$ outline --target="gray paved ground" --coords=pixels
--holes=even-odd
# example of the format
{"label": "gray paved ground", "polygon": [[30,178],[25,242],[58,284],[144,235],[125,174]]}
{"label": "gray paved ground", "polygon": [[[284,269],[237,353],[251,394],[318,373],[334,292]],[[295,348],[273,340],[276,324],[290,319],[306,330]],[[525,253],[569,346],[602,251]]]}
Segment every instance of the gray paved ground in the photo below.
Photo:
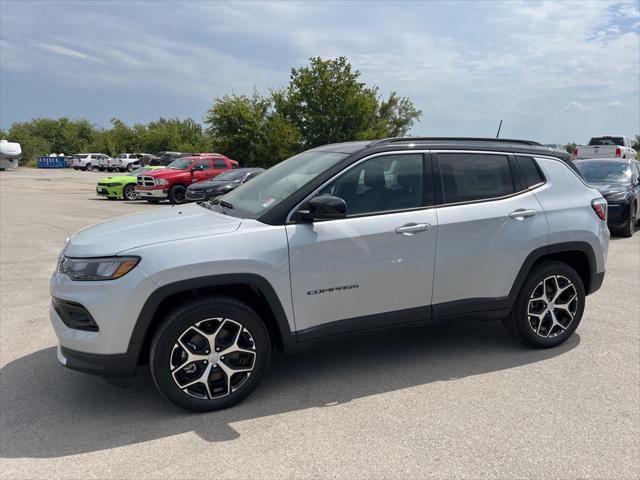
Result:
{"label": "gray paved ground", "polygon": [[139,202],[112,202],[94,198],[93,188],[99,173],[25,170],[0,173],[1,228],[0,417],[0,477],[5,478],[391,478],[639,478],[640,469],[640,232],[633,238],[612,240],[605,283],[600,292],[589,298],[583,324],[566,344],[550,351],[531,351],[512,342],[500,325],[468,322],[397,331],[333,343],[290,357],[275,355],[268,378],[248,400],[233,409],[205,415],[188,414],[171,406],[156,393],[147,371],[142,371],[133,389],[125,390],[110,386],[99,379],[64,369],[57,364],[54,347],[56,340],[48,321],[48,280],[65,237],[81,227],[111,217],[158,207]]}

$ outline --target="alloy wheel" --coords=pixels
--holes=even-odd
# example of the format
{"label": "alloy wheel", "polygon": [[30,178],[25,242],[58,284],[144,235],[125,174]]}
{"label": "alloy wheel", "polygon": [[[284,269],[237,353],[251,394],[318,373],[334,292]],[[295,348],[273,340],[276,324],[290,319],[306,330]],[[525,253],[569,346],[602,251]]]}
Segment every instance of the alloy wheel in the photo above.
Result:
{"label": "alloy wheel", "polygon": [[578,295],[575,285],[566,277],[559,275],[554,275],[544,278],[534,289],[528,301],[527,313],[529,325],[536,335],[545,338],[552,338],[562,334],[572,323],[578,309]]}
{"label": "alloy wheel", "polygon": [[135,200],[137,199],[137,195],[135,191],[135,189],[133,185],[128,185],[124,187],[124,195],[127,200]]}
{"label": "alloy wheel", "polygon": [[228,396],[242,387],[253,372],[256,361],[256,349],[253,337],[245,327],[232,319],[224,318],[209,318],[198,322],[184,330],[178,337],[170,353],[170,361],[171,375],[176,385],[187,395],[200,399],[214,399]]}

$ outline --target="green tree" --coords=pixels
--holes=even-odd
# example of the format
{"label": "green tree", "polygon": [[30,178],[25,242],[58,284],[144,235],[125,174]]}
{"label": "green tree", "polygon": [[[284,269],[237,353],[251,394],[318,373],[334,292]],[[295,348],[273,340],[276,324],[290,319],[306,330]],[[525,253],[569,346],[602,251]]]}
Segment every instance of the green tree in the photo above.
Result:
{"label": "green tree", "polygon": [[345,57],[326,60],[317,57],[310,59],[310,65],[296,69],[292,69],[290,82],[285,90],[272,92],[276,111],[292,123],[299,130],[304,148],[311,148],[319,145],[357,139],[371,139],[405,135],[410,131],[410,127],[421,117],[422,112],[416,109],[411,101],[404,97],[399,97],[394,91],[386,101],[378,98],[378,87],[367,87],[360,79],[360,72],[353,69]]}
{"label": "green tree", "polygon": [[207,131],[216,147],[224,154],[238,160],[244,165],[270,166],[286,158],[299,150],[300,137],[298,132],[294,126],[273,110],[272,100],[254,92],[251,96],[239,95],[226,95],[221,98],[216,98],[214,105],[207,113],[205,117],[205,122],[208,126]]}
{"label": "green tree", "polygon": [[567,152],[571,154],[573,154],[574,150],[577,145],[576,143],[572,142],[564,145],[564,147]]}

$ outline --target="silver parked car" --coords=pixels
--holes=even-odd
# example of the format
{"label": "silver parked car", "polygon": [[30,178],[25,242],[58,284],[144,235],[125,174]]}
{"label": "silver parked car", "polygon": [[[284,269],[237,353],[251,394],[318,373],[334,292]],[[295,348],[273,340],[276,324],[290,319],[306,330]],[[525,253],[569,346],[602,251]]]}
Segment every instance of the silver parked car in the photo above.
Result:
{"label": "silver parked car", "polygon": [[295,351],[332,336],[435,319],[469,316],[481,319],[501,319],[512,336],[534,348],[555,347],[569,338],[579,325],[585,306],[585,296],[597,290],[603,282],[609,237],[606,220],[607,204],[598,191],[585,183],[566,153],[554,152],[533,141],[444,138],[401,138],[328,145],[300,153],[213,202],[161,209],[104,222],[80,231],[67,242],[51,282],[51,320],[59,340],[58,360],[68,368],[103,375],[115,383],[129,384],[139,364],[149,362],[155,384],[167,399],[189,410],[206,411],[229,407],[248,395],[259,383],[268,367],[272,349]]}

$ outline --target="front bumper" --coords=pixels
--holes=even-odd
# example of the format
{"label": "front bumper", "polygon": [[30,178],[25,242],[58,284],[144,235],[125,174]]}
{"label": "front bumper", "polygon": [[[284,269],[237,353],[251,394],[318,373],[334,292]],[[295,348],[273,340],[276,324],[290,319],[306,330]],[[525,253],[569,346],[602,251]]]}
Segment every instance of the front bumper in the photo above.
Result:
{"label": "front bumper", "polygon": [[122,197],[123,186],[117,187],[96,186],[96,194],[99,196],[114,198]]}
{"label": "front bumper", "polygon": [[135,189],[136,193],[140,199],[156,199],[160,200],[168,198],[168,188],[149,189],[151,188],[136,187]]}

